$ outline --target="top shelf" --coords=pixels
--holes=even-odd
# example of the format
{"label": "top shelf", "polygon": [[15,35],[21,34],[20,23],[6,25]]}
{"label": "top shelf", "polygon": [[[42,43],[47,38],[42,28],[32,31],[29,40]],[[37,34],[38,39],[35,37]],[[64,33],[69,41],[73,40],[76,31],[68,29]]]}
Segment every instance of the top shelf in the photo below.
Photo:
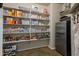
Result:
{"label": "top shelf", "polygon": [[72,13],[76,11],[77,9],[78,7],[79,9],[79,3],[75,3],[69,10],[64,11],[59,14],[62,16],[64,16]]}
{"label": "top shelf", "polygon": [[7,7],[3,6],[3,9],[9,9],[13,10],[11,9],[16,10],[26,12],[30,13],[30,10],[24,10],[15,8],[9,7]]}
{"label": "top shelf", "polygon": [[7,7],[3,6],[3,9],[9,9],[13,10],[11,9],[21,11],[29,13],[34,14],[45,16],[49,16],[49,14],[46,14],[38,12],[32,11],[31,9],[25,10],[20,9],[16,8]]}

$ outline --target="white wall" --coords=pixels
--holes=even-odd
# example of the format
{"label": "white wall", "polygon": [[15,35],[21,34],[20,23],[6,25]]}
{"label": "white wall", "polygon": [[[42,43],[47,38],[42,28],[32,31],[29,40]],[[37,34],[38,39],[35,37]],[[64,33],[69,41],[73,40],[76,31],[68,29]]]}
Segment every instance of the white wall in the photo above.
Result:
{"label": "white wall", "polygon": [[2,54],[2,45],[3,33],[3,24],[1,23],[3,23],[2,19],[3,21],[2,14],[2,8],[0,8],[0,57]]}
{"label": "white wall", "polygon": [[51,30],[50,35],[51,33],[50,38],[51,36],[49,43],[49,48],[51,49],[55,49],[55,27],[56,21],[57,23],[60,18],[60,14],[58,13],[60,13],[62,8],[62,4],[53,3],[52,5],[51,3],[49,9],[50,7],[50,32]]}

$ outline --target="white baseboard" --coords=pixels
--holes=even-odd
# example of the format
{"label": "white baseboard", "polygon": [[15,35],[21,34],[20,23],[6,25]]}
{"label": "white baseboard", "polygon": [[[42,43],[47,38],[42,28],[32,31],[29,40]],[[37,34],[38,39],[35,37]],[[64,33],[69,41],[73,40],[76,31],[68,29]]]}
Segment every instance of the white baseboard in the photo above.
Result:
{"label": "white baseboard", "polygon": [[51,50],[55,50],[55,48],[53,48],[49,46],[48,46]]}
{"label": "white baseboard", "polygon": [[45,45],[43,46],[33,47],[24,49],[16,50],[18,51],[22,51],[32,49],[44,47],[48,46],[49,45]]}

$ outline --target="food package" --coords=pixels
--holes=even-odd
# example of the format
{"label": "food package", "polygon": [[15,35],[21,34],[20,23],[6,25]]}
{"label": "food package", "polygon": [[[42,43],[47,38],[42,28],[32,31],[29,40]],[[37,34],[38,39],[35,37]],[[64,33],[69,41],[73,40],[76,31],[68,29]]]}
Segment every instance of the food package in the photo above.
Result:
{"label": "food package", "polygon": [[12,16],[12,10],[8,10],[8,16]]}

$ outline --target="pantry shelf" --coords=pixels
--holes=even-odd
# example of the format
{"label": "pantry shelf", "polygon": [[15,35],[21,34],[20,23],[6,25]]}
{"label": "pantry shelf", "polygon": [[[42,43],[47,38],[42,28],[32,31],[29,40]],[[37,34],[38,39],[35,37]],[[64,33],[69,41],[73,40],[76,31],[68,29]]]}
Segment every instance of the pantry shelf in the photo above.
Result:
{"label": "pantry shelf", "polygon": [[43,16],[47,16],[48,18],[49,14],[47,14],[36,12],[31,12],[31,14],[35,14]]}
{"label": "pantry shelf", "polygon": [[33,40],[23,40],[13,41],[3,42],[4,44],[11,43],[17,43],[22,42],[33,41],[37,41],[35,40],[31,39]]}
{"label": "pantry shelf", "polygon": [[42,31],[40,32],[30,32],[33,33],[49,33],[49,31]]}
{"label": "pantry shelf", "polygon": [[[49,20],[50,22],[49,17],[48,8],[46,11],[46,8],[44,13],[42,9],[41,13],[40,11],[36,11],[31,8],[31,9],[26,7],[20,6],[19,6],[16,8],[7,7],[3,6],[3,41],[4,47],[7,47],[3,49],[6,50],[6,49],[9,45],[10,42],[11,46],[12,48],[10,49],[14,48],[12,46],[14,46],[15,44],[15,47],[17,42],[17,44],[20,43],[18,44],[28,42],[29,43],[30,41],[30,45],[33,41],[38,42],[42,41],[40,42],[44,41],[43,42],[45,41],[46,43],[50,38],[50,34],[49,27],[50,29]],[[5,54],[5,53],[4,51],[4,55],[11,55],[9,54]]]}
{"label": "pantry shelf", "polygon": [[25,12],[30,13],[30,9],[28,10],[23,10],[19,8],[17,8],[7,7],[3,6],[3,10],[4,9],[16,10]]}
{"label": "pantry shelf", "polygon": [[78,7],[79,7],[79,3],[74,3],[74,4],[70,10],[70,13],[74,13],[72,12],[77,11]]}
{"label": "pantry shelf", "polygon": [[51,39],[49,38],[44,38],[40,39],[36,39],[24,40],[13,41],[3,42],[4,44],[13,43],[25,42],[32,41],[44,40]]}
{"label": "pantry shelf", "polygon": [[[19,8],[17,8],[5,7],[4,5],[3,9],[5,9],[16,10],[26,12],[30,13],[30,9],[28,10],[23,10]],[[31,10],[31,14],[35,14],[45,16],[49,16],[49,14],[39,13],[41,12],[36,12]]]}
{"label": "pantry shelf", "polygon": [[9,16],[3,15],[4,17],[15,18],[23,19],[30,20],[30,19],[31,18],[21,17]]}
{"label": "pantry shelf", "polygon": [[24,33],[26,32],[22,33],[2,33],[5,34],[23,34],[34,33],[50,33],[47,31],[43,31],[41,32],[30,32]]}
{"label": "pantry shelf", "polygon": [[43,39],[38,39],[41,40],[47,40],[51,38],[41,38]]}
{"label": "pantry shelf", "polygon": [[29,32],[25,33],[25,32],[21,33],[2,33],[7,35],[8,34],[27,34],[31,32]]}
{"label": "pantry shelf", "polygon": [[18,24],[2,24],[5,26],[36,26],[45,27],[49,27],[49,25],[30,25]]}
{"label": "pantry shelf", "polygon": [[41,19],[35,18],[31,18],[31,20],[35,20],[42,21],[50,21],[47,19]]}
{"label": "pantry shelf", "polygon": [[43,16],[47,16],[48,18],[49,14],[45,14],[37,11],[32,11],[31,9],[31,14],[34,14]]}
{"label": "pantry shelf", "polygon": [[30,25],[18,24],[2,24],[5,26],[30,26]]}
{"label": "pantry shelf", "polygon": [[30,26],[34,26],[45,27],[49,27],[49,25],[32,25]]}
{"label": "pantry shelf", "polygon": [[43,21],[48,21],[50,20],[44,19],[32,18],[20,17],[10,16],[2,15],[5,17],[13,18],[17,18],[27,20],[32,20]]}

